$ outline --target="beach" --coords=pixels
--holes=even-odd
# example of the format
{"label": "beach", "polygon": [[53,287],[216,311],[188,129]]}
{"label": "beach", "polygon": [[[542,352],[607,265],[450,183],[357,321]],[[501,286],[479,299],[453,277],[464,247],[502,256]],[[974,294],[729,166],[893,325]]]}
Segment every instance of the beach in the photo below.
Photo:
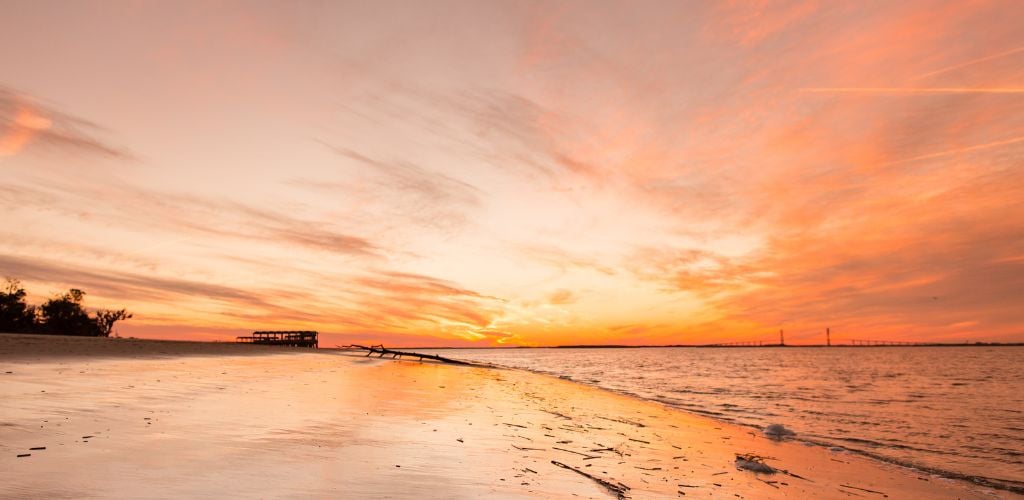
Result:
{"label": "beach", "polygon": [[661,403],[670,407],[757,430],[779,422],[796,433],[796,439],[829,448],[838,448],[945,477],[1024,494],[1024,462],[1020,451],[1024,442],[1024,366],[1018,361],[1024,357],[1024,347],[1000,346],[977,346],[765,347],[696,348],[678,347],[666,348],[450,349],[436,351],[455,358],[563,377],[607,390]]}
{"label": "beach", "polygon": [[[118,339],[0,335],[0,497],[13,498],[347,497],[352,498],[672,498],[696,496],[710,498],[1016,498],[1014,494],[947,479],[820,446],[768,439],[758,432],[667,407],[661,404],[526,371],[373,358],[351,351],[306,350],[247,345]],[[748,455],[774,470],[773,474],[738,468],[736,454]]]}

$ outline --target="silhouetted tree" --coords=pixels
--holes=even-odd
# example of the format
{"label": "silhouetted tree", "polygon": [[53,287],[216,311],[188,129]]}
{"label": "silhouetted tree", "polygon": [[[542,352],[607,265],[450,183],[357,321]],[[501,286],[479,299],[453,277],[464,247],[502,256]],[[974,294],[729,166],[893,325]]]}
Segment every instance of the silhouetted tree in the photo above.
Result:
{"label": "silhouetted tree", "polygon": [[4,290],[0,291],[0,332],[22,333],[31,332],[36,328],[36,309],[25,302],[26,293],[18,279],[7,277]]}
{"label": "silhouetted tree", "polygon": [[25,302],[26,293],[19,281],[13,278],[7,278],[6,287],[0,291],[0,333],[26,333],[30,332],[48,334],[84,336],[110,336],[115,322],[133,317],[125,309],[117,310],[98,310],[92,318],[82,305],[85,292],[74,288],[49,300],[39,307],[29,306]]}
{"label": "silhouetted tree", "polygon": [[132,314],[127,312],[125,309],[115,311],[107,310],[101,310],[96,312],[96,316],[94,320],[99,335],[105,337],[109,336],[112,331],[115,322],[131,318]]}
{"label": "silhouetted tree", "polygon": [[78,289],[70,289],[69,292],[49,300],[40,307],[41,328],[44,333],[87,336],[99,336],[99,330],[81,304],[85,293]]}

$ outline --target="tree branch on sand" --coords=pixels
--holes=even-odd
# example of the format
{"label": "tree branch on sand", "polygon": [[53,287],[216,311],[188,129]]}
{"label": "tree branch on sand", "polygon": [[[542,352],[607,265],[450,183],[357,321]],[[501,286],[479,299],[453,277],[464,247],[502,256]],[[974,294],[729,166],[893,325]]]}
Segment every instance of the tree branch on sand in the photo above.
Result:
{"label": "tree branch on sand", "polygon": [[377,353],[379,358],[389,354],[393,358],[399,359],[404,356],[409,357],[416,357],[421,361],[424,359],[429,359],[445,363],[463,365],[474,365],[472,363],[436,355],[394,350],[386,348],[382,345],[370,346],[369,347],[360,345],[353,344],[346,347],[355,348],[367,351],[367,357]]}
{"label": "tree branch on sand", "polygon": [[570,470],[586,477],[596,482],[605,488],[611,493],[615,495],[618,500],[626,499],[628,498],[627,494],[630,489],[629,487],[620,483],[612,483],[604,479],[595,476],[577,468],[565,464],[554,460],[550,462],[559,467]]}

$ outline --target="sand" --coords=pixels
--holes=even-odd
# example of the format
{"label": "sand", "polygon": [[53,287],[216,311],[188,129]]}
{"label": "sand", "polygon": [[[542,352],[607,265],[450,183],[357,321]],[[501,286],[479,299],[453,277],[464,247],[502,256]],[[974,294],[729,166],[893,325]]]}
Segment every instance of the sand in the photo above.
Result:
{"label": "sand", "polygon": [[[851,454],[793,442],[774,442],[747,428],[732,426],[657,404],[546,376],[519,371],[369,358],[350,352],[222,344],[0,335],[0,496],[15,498],[131,497],[138,498],[224,497],[297,498],[616,498],[704,497],[709,498],[1010,498],[1016,495],[940,478]],[[735,453],[759,454],[770,467],[789,471],[764,474],[736,468]]]}

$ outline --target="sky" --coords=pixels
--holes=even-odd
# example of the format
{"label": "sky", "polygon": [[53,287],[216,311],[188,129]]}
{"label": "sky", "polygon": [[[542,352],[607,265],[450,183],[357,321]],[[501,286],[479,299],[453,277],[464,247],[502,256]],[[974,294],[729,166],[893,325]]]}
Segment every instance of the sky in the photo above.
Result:
{"label": "sky", "polygon": [[854,339],[917,341],[1024,341],[1024,19],[1018,1],[888,2],[440,1],[46,2],[0,0],[0,275],[19,278],[36,304],[72,287],[84,289],[88,308],[128,308],[135,317],[116,326],[119,336],[223,341],[256,329],[312,329],[322,332],[321,347],[365,342],[393,346],[460,346],[602,344],[697,344],[776,340],[783,329],[787,343],[824,343],[827,327],[835,344]]}

